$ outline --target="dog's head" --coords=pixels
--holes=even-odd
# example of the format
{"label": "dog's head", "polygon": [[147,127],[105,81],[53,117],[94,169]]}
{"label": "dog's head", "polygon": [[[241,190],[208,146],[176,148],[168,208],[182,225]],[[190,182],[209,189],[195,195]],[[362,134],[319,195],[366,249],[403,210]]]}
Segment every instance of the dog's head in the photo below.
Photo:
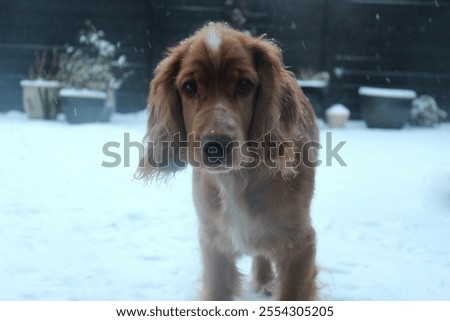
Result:
{"label": "dog's head", "polygon": [[208,24],[191,37],[170,50],[166,58],[158,65],[151,85],[148,103],[149,115],[147,133],[145,139],[146,151],[138,170],[138,178],[150,179],[159,176],[164,177],[181,169],[188,163],[215,172],[222,172],[255,165],[259,160],[269,157],[274,161],[274,170],[288,173],[293,168],[288,169],[274,158],[292,158],[293,147],[287,146],[280,155],[273,153],[267,154],[273,146],[280,148],[286,142],[296,142],[311,124],[313,112],[307,100],[303,95],[294,78],[284,67],[280,49],[265,38],[254,38],[221,24]]}

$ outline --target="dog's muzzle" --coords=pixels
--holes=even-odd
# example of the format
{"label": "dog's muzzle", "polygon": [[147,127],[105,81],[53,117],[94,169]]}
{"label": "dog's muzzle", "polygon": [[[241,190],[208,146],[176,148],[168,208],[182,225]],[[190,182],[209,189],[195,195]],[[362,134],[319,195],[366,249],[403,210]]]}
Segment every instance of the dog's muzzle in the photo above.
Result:
{"label": "dog's muzzle", "polygon": [[204,164],[208,166],[217,166],[226,165],[226,164],[230,157],[232,149],[232,141],[231,137],[227,136],[210,136],[202,139],[201,142],[201,147],[203,152],[204,160]]}

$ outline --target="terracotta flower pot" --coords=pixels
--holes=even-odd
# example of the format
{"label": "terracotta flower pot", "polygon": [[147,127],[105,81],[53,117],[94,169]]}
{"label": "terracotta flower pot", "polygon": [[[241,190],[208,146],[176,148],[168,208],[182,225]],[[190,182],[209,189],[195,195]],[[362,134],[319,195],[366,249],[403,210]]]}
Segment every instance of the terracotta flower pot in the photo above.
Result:
{"label": "terracotta flower pot", "polygon": [[22,97],[24,110],[30,119],[55,119],[59,111],[59,96],[58,94],[60,87],[59,81],[52,81],[40,79],[35,80],[22,80],[20,83],[23,93]]}
{"label": "terracotta flower pot", "polygon": [[327,123],[328,123],[329,127],[334,128],[340,128],[344,127],[350,116],[350,110],[343,105],[339,104],[336,104],[327,109],[325,113]]}

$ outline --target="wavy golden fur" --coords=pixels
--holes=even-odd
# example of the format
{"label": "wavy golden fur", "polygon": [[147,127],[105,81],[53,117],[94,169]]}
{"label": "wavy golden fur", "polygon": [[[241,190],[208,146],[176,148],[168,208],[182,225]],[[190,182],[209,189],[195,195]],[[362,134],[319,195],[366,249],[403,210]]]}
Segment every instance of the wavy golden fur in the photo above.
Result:
{"label": "wavy golden fur", "polygon": [[[273,294],[278,300],[317,300],[315,252],[316,248],[315,233],[310,220],[310,206],[314,188],[315,171],[309,158],[316,157],[316,151],[301,149],[309,143],[318,141],[318,132],[313,111],[292,74],[284,67],[280,49],[264,37],[254,38],[222,24],[208,24],[191,37],[172,48],[156,69],[148,101],[149,114],[147,132],[144,139],[147,147],[136,176],[145,180],[160,179],[164,180],[190,163],[193,167],[193,193],[200,224],[200,239],[203,261],[203,285],[202,298],[209,300],[228,300],[239,294],[241,275],[236,267],[236,260],[241,254],[253,255],[253,282],[255,291],[269,295]],[[245,150],[228,146],[246,146]]]}

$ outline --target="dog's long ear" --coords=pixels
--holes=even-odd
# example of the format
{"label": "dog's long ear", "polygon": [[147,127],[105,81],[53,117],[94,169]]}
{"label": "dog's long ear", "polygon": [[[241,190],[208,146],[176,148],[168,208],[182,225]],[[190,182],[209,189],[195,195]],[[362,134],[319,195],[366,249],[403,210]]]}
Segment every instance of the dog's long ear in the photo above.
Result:
{"label": "dog's long ear", "polygon": [[[310,141],[316,137],[309,137],[309,133],[315,132],[315,115],[309,102],[302,92],[292,72],[288,71],[283,64],[281,50],[271,42],[263,38],[257,38],[250,45],[250,49],[253,54],[255,67],[257,70],[260,81],[254,110],[254,114],[249,138],[263,143],[264,152],[272,151],[270,155],[261,155],[271,161],[271,165],[265,162],[286,178],[297,173],[294,154],[299,149],[300,141]],[[278,148],[276,154],[272,154],[274,145]]]}
{"label": "dog's long ear", "polygon": [[186,133],[183,121],[181,101],[175,86],[175,79],[179,71],[181,58],[181,50],[177,48],[171,50],[166,58],[162,60],[156,69],[154,78],[151,83],[150,88],[150,93],[147,104],[148,110],[148,115],[147,132],[144,138],[144,144],[145,150],[144,155],[141,159],[135,177],[147,181],[154,179],[166,179],[186,166],[185,155],[182,155],[186,148],[182,148],[183,142],[186,142]]}

